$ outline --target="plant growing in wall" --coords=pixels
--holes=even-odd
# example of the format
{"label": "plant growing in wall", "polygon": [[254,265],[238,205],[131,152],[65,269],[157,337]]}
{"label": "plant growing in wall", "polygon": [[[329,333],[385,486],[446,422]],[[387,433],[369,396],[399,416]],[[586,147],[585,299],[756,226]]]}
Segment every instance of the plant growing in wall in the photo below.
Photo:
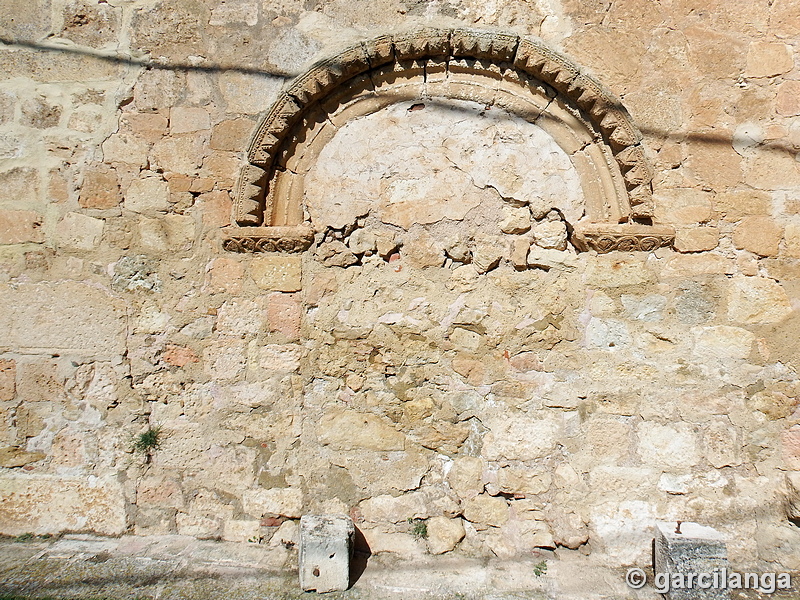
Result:
{"label": "plant growing in wall", "polygon": [[151,426],[134,438],[132,449],[134,453],[142,455],[146,464],[149,464],[155,451],[160,447],[161,443],[162,429],[160,425]]}

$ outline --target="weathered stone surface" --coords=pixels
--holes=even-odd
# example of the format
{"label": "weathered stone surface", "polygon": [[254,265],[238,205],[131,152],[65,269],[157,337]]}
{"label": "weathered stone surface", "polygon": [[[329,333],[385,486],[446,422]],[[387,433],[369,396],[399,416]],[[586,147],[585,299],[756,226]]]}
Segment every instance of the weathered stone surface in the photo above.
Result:
{"label": "weathered stone surface", "polygon": [[105,223],[102,219],[93,218],[79,213],[69,212],[64,217],[58,224],[56,230],[59,245],[67,249],[84,251],[93,250],[99,243],[102,236]]}
{"label": "weathered stone surface", "polygon": [[444,516],[438,516],[428,519],[426,522],[428,536],[427,540],[429,552],[435,555],[443,554],[454,549],[457,544],[465,537],[465,531],[461,517],[453,519]]}
{"label": "weathered stone surface", "polygon": [[21,467],[44,459],[47,455],[40,452],[28,452],[16,447],[7,447],[0,449],[0,466],[7,468]]}
{"label": "weathered stone surface", "polygon": [[409,519],[426,519],[429,515],[429,510],[425,497],[420,491],[396,497],[389,495],[376,496],[360,503],[359,507],[363,519],[367,522],[383,522],[400,523],[405,522]]}
{"label": "weathered stone surface", "polygon": [[695,434],[690,426],[684,424],[676,425],[662,425],[652,422],[643,422],[638,426],[639,438],[639,453],[644,464],[653,467],[660,465],[671,467],[689,467],[699,462],[699,456]]}
{"label": "weathered stone surface", "polygon": [[66,530],[75,531],[91,531],[105,535],[120,535],[126,528],[125,501],[121,484],[110,478],[81,478],[31,474],[15,475],[6,473],[0,479],[0,492],[4,500],[0,508],[0,531],[6,535],[58,533]]}
{"label": "weathered stone surface", "polygon": [[382,451],[403,450],[405,446],[405,436],[396,430],[387,422],[376,415],[337,408],[325,413],[319,421],[317,427],[317,436],[321,444],[329,445],[342,450],[365,449]]}
{"label": "weathered stone surface", "polygon": [[124,194],[124,207],[134,212],[145,214],[152,214],[161,211],[165,211],[170,207],[169,198],[169,191],[167,182],[155,177],[149,177],[135,180],[128,188]]}
{"label": "weathered stone surface", "polygon": [[301,264],[300,257],[279,255],[271,255],[253,259],[250,269],[251,276],[260,289],[287,292],[295,292],[301,290]]}
{"label": "weathered stone surface", "polygon": [[272,489],[262,489],[246,490],[242,498],[242,506],[245,513],[258,518],[268,515],[275,515],[290,518],[301,518],[303,506],[303,497],[302,490],[294,488],[274,488]]}
{"label": "weathered stone surface", "polygon": [[85,173],[79,196],[79,203],[82,208],[99,209],[109,209],[117,207],[121,203],[122,198],[116,173],[113,168],[100,164]]}
{"label": "weathered stone surface", "polygon": [[211,128],[210,117],[207,111],[202,108],[178,107],[172,107],[170,110],[169,123],[170,133],[175,134],[191,133],[198,131],[207,130]]}
{"label": "weathered stone surface", "polygon": [[674,247],[678,252],[698,252],[712,250],[719,245],[719,229],[708,227],[699,227],[701,228],[681,229],[677,229]]}
{"label": "weathered stone surface", "polygon": [[785,289],[775,281],[750,277],[735,277],[731,283],[728,310],[728,316],[733,322],[750,324],[778,322],[787,317],[793,310]]}
{"label": "weathered stone surface", "polygon": [[42,229],[43,218],[39,213],[31,211],[9,210],[0,210],[0,244],[40,243],[44,242],[45,238]]}
{"label": "weathered stone surface", "polygon": [[790,71],[794,65],[791,46],[782,43],[754,41],[750,45],[747,56],[747,65],[745,71],[745,77],[772,77]]}
{"label": "weathered stone surface", "polygon": [[748,250],[761,256],[776,256],[778,252],[778,247],[783,235],[783,229],[772,219],[765,216],[751,216],[744,218],[733,230],[733,242],[737,248]]}
{"label": "weathered stone surface", "polygon": [[552,450],[560,428],[555,419],[545,418],[537,420],[507,417],[499,417],[489,420],[486,424],[490,431],[484,436],[484,442],[482,454],[487,460],[531,460],[545,456]]}
{"label": "weathered stone surface", "polygon": [[500,527],[508,521],[509,515],[509,508],[505,499],[501,497],[490,496],[484,494],[472,498],[464,503],[463,508],[463,517],[478,528],[485,529],[489,526]]}
{"label": "weathered stone surface", "polygon": [[341,515],[306,515],[301,518],[300,527],[300,546],[299,567],[301,588],[305,591],[313,590],[319,593],[347,590],[350,584],[350,560],[354,551],[355,528],[351,518]]}
{"label": "weathered stone surface", "polygon": [[14,399],[16,390],[16,361],[9,359],[0,359],[0,401],[6,402]]}
{"label": "weathered stone surface", "polygon": [[0,302],[6,309],[0,315],[0,339],[6,344],[22,349],[39,350],[46,348],[52,351],[97,356],[123,355],[125,345],[126,323],[126,304],[102,289],[89,284],[66,281],[40,284],[26,283],[13,288],[6,286],[0,287]]}

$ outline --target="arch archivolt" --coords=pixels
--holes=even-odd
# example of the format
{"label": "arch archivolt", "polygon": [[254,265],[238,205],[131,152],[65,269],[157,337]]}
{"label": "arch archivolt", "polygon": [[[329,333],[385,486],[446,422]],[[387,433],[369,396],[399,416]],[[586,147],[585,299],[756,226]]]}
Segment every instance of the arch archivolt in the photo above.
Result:
{"label": "arch archivolt", "polygon": [[651,180],[652,172],[641,143],[641,134],[617,98],[568,59],[538,43],[512,35],[468,30],[425,30],[402,35],[384,36],[355,45],[313,67],[290,83],[261,122],[248,150],[248,163],[242,170],[235,197],[235,226],[226,229],[225,249],[237,251],[303,251],[312,244],[313,232],[303,217],[304,178],[325,146],[346,123],[399,102],[441,98],[470,101],[505,110],[544,129],[568,155],[580,177],[585,203],[585,216],[574,226],[573,243],[583,250],[650,250],[673,243],[674,234],[669,228],[649,224],[653,213]]}

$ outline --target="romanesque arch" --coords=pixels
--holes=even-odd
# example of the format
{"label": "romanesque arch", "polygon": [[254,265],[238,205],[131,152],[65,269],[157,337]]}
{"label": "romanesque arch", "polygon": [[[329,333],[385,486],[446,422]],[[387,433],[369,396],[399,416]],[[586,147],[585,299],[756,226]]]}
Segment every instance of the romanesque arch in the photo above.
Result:
{"label": "romanesque arch", "polygon": [[248,151],[248,164],[243,167],[235,197],[235,226],[226,229],[225,249],[233,251],[303,251],[311,245],[313,232],[303,218],[303,177],[321,150],[341,126],[355,118],[368,115],[396,102],[436,97],[472,101],[501,108],[543,128],[570,157],[578,172],[586,201],[585,216],[575,227],[571,241],[581,250],[650,250],[671,244],[674,236],[670,228],[652,225],[652,171],[642,146],[642,137],[627,111],[611,92],[567,58],[541,44],[509,34],[461,29],[427,29],[405,34],[385,35],[353,46],[317,64],[291,82],[261,121]]}

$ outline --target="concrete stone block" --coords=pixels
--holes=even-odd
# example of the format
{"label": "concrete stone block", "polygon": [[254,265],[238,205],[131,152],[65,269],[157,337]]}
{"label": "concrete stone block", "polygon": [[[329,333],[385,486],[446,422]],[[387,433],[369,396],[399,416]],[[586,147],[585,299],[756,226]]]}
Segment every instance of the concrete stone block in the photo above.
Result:
{"label": "concrete stone block", "polygon": [[319,593],[347,590],[350,583],[349,575],[355,532],[354,524],[349,517],[340,515],[304,515],[300,521],[299,573],[301,588],[305,591],[314,590]]}
{"label": "concrete stone block", "polygon": [[[730,596],[728,589],[723,586],[725,570],[728,566],[727,548],[724,536],[713,528],[690,522],[681,523],[678,534],[677,522],[657,522],[656,527],[655,554],[654,570],[656,574],[667,573],[672,578],[673,574],[711,574],[709,587],[703,590],[704,582],[695,582],[689,587],[689,578],[685,577],[687,585],[681,589],[673,585],[665,597],[669,600],[728,600]],[[713,572],[719,572],[718,581],[719,585],[714,588]]]}

